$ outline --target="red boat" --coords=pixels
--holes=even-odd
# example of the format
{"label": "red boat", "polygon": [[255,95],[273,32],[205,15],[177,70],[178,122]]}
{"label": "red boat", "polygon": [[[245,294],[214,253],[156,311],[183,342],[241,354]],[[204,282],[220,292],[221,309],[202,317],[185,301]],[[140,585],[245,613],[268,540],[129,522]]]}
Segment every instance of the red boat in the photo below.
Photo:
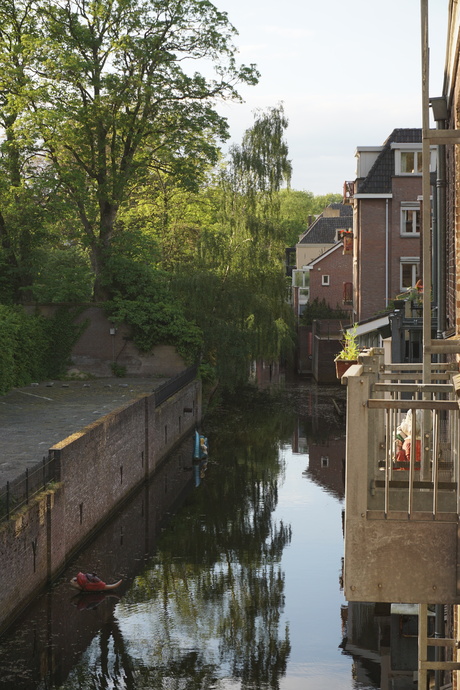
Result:
{"label": "red boat", "polygon": [[94,573],[85,573],[79,572],[75,577],[70,580],[71,585],[80,591],[85,592],[92,592],[112,590],[118,587],[122,582],[121,578],[117,583],[108,584],[103,581]]}

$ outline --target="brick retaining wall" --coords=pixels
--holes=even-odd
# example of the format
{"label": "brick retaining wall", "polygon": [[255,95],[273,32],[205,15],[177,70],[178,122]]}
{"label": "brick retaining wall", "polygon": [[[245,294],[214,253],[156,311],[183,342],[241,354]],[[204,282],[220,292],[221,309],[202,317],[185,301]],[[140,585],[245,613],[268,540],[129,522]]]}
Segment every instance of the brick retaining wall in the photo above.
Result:
{"label": "brick retaining wall", "polygon": [[62,571],[66,563],[114,511],[156,468],[182,437],[192,432],[201,417],[201,383],[194,380],[156,408],[154,393],[146,395],[111,413],[52,447],[49,452],[57,456],[60,464],[60,482],[45,494],[41,494],[22,512],[0,526],[0,561],[2,565],[2,586],[0,590],[0,631],[6,628],[18,614],[46,584],[50,582]]}
{"label": "brick retaining wall", "polygon": [[[64,684],[75,663],[89,647],[102,628],[117,631],[114,612],[117,599],[111,595],[106,598],[103,594],[79,595],[65,583],[79,571],[95,570],[102,578],[111,581],[122,578],[123,582],[115,594],[122,597],[135,582],[138,575],[143,575],[149,559],[156,551],[157,538],[169,515],[185,497],[193,484],[193,474],[190,461],[190,454],[193,443],[190,434],[156,470],[151,481],[144,482],[127,503],[117,510],[108,527],[101,529],[90,543],[81,550],[58,579],[58,586],[54,588],[51,596],[36,597],[27,612],[27,621],[33,620],[33,624],[23,624],[20,618],[13,627],[12,635],[19,626],[24,649],[28,648],[34,652],[28,660],[28,688],[44,687],[47,683],[56,687]],[[14,644],[2,647],[2,666],[6,669],[14,669],[17,662]],[[84,611],[87,601],[89,607],[96,607],[99,596],[102,603],[96,610]]]}

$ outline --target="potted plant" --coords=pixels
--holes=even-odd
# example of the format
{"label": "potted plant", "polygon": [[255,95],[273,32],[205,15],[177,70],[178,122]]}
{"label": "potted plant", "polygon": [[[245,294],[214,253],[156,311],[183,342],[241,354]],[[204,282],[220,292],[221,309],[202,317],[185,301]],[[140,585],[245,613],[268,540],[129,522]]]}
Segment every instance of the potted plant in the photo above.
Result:
{"label": "potted plant", "polygon": [[357,339],[356,330],[357,332],[357,324],[354,324],[353,328],[345,331],[342,350],[339,352],[334,361],[336,365],[336,370],[337,378],[341,378],[350,366],[357,363],[360,350]]}

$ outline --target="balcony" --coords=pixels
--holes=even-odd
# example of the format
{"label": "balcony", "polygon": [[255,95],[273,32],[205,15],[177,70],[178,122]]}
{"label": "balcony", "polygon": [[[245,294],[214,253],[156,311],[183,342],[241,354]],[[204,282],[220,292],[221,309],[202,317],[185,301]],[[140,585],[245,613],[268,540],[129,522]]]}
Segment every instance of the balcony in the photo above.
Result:
{"label": "balcony", "polygon": [[[431,364],[430,382],[422,383],[422,364],[384,365],[382,349],[373,349],[362,353],[358,364],[351,367],[341,381],[347,385],[347,426],[344,589],[347,601],[434,604],[460,603],[458,543],[460,418],[458,399],[460,377],[453,364]],[[396,430],[408,410],[412,410],[411,436],[418,439],[418,453],[412,452],[408,462],[395,463],[395,444]]]}
{"label": "balcony", "polygon": [[348,204],[352,203],[352,201],[354,193],[355,182],[353,181],[345,181],[343,187],[343,202],[344,204]]}

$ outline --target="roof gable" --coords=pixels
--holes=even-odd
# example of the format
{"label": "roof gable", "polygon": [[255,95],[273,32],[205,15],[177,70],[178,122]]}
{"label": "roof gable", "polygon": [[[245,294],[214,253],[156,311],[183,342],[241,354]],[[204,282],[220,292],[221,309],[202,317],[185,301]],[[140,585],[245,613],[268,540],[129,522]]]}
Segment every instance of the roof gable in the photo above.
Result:
{"label": "roof gable", "polygon": [[308,266],[309,269],[319,264],[325,259],[338,250],[343,250],[343,241],[337,242],[330,248],[311,261]]}
{"label": "roof gable", "polygon": [[[328,206],[324,213],[319,216],[311,225],[305,234],[299,240],[299,244],[334,244],[337,240],[337,230],[344,229],[352,229],[353,225],[353,210],[351,205],[339,203],[333,203]],[[330,216],[325,212],[329,209],[340,214]]]}
{"label": "roof gable", "polygon": [[375,194],[380,193],[390,193],[392,189],[392,178],[395,174],[395,159],[394,152],[391,145],[395,143],[422,143],[422,131],[419,127],[413,129],[395,129],[385,142],[381,151],[366,177],[362,180],[358,180],[357,191],[359,193]]}

